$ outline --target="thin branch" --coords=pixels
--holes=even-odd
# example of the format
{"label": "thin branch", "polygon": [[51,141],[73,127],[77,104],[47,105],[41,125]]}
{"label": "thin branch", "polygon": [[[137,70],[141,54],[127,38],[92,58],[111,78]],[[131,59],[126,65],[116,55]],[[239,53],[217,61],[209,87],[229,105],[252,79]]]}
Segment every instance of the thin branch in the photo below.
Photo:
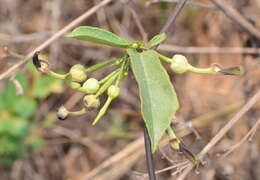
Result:
{"label": "thin branch", "polygon": [[[215,6],[211,6],[203,3],[201,3],[194,1],[188,0],[187,3],[187,5],[190,5],[195,6],[200,8],[204,8],[214,10],[218,10]],[[179,2],[179,0],[149,0],[151,1],[146,4],[148,5],[156,3],[164,2],[175,3]]]}
{"label": "thin branch", "polygon": [[129,8],[131,12],[135,22],[138,28],[143,40],[145,44],[148,42],[148,36],[141,22],[139,17],[133,8],[129,7]]}
{"label": "thin branch", "polygon": [[240,26],[249,33],[255,37],[259,39],[260,39],[260,31],[256,28],[249,22],[236,10],[223,1],[221,0],[211,0],[211,2],[215,4],[225,15]]}
{"label": "thin branch", "polygon": [[40,31],[42,32],[38,32],[29,34],[20,34],[15,36],[15,38],[12,37],[15,35],[9,35],[0,33],[0,40],[6,43],[22,43],[29,42],[37,40],[41,40],[46,38],[50,36],[52,34],[48,31]]}
{"label": "thin branch", "polygon": [[144,126],[144,136],[145,150],[147,166],[148,174],[149,176],[149,180],[156,180],[155,170],[155,166],[153,156],[151,149],[151,141],[149,136],[148,133],[146,126]]}
{"label": "thin branch", "polygon": [[205,156],[208,151],[226,134],[233,126],[246,112],[250,110],[253,105],[260,99],[260,89],[241,109],[226,125],[222,128],[216,136],[212,138],[212,139],[203,149],[200,153],[200,155],[199,155],[201,158]]}
{"label": "thin branch", "polygon": [[[252,107],[260,98],[260,90],[241,108],[241,110],[232,118],[231,118],[229,122],[214,136],[211,140],[203,149],[199,154],[199,158],[201,161],[204,157],[209,151],[213,147],[220,141],[223,137],[233,126],[245,113],[249,111]],[[195,166],[192,164],[191,163],[177,179],[178,180],[183,180],[193,168]]]}
{"label": "thin branch", "polygon": [[109,3],[113,1],[114,0],[104,0],[95,6],[90,9],[74,20],[66,26],[52,36],[44,42],[37,47],[27,55],[20,61],[11,67],[0,75],[0,80],[4,80],[3,79],[8,77],[17,69],[21,66],[25,64],[33,55],[35,52],[40,51],[47,47],[56,40],[69,31],[80,24],[81,23],[87,18],[93,14],[98,10]]}
{"label": "thin branch", "polygon": [[233,152],[233,151],[239,147],[246,141],[250,138],[251,135],[255,133],[257,129],[260,124],[260,118],[259,118],[253,128],[251,128],[251,130],[243,137],[241,141],[240,141],[236,144],[230,147],[228,150],[223,156],[226,156]]}
{"label": "thin branch", "polygon": [[251,48],[233,47],[196,47],[190,46],[186,47],[184,46],[180,46],[165,44],[163,44],[158,47],[158,50],[169,52],[174,52],[192,54],[208,54],[212,53],[221,54],[260,54],[260,48]]}
{"label": "thin branch", "polygon": [[178,163],[163,169],[156,171],[156,174],[159,174],[173,169],[176,168],[178,169],[188,164],[190,162],[188,161],[185,161]]}
{"label": "thin branch", "polygon": [[168,31],[169,28],[175,21],[180,12],[185,5],[187,1],[188,0],[180,0],[178,4],[177,4],[175,8],[170,15],[170,16],[165,24],[161,30],[160,33],[164,33]]}

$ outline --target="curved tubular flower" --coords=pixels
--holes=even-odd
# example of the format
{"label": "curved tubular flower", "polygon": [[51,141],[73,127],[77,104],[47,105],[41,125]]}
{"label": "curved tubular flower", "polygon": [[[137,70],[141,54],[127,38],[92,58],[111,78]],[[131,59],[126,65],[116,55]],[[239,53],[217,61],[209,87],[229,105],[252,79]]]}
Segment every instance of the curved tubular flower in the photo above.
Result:
{"label": "curved tubular flower", "polygon": [[207,68],[201,68],[195,67],[190,64],[189,63],[185,56],[181,55],[182,54],[177,54],[172,57],[172,59],[158,53],[160,60],[164,61],[170,64],[172,71],[178,74],[182,74],[186,72],[190,72],[202,74],[215,74],[234,75],[242,75],[243,73],[244,72],[242,67],[237,67],[225,68],[223,69],[219,66],[215,64],[212,64],[211,67]]}
{"label": "curved tubular flower", "polygon": [[69,115],[75,115],[73,116],[82,115],[88,112],[86,110],[85,108],[80,109],[82,110],[76,111],[71,111],[71,112],[67,110],[64,106],[61,106],[58,111],[57,113],[57,117],[59,120],[63,120],[67,119]]}
{"label": "curved tubular flower", "polygon": [[36,52],[33,56],[32,60],[34,65],[37,69],[39,71],[55,78],[64,80],[65,78],[66,80],[66,76],[67,78],[69,74],[59,74],[54,72],[49,69],[49,63],[47,61],[39,59],[39,52]]}
{"label": "curved tubular flower", "polygon": [[118,76],[120,71],[117,72],[110,77],[110,78],[105,81],[107,82],[104,82],[104,83],[99,89],[96,94],[97,97],[104,93],[111,84],[115,81]]}
{"label": "curved tubular flower", "polygon": [[194,164],[197,164],[198,163],[198,159],[196,155],[191,152],[182,141],[178,138],[177,137],[171,127],[168,127],[167,132],[170,137],[171,138],[169,142],[172,149],[173,147],[173,149],[178,151],[182,153],[183,153],[184,156]]}

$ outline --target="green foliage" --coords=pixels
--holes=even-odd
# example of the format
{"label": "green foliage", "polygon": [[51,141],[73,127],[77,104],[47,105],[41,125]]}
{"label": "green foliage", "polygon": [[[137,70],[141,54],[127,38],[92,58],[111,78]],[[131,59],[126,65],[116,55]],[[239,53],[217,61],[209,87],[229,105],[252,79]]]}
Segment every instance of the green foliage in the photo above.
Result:
{"label": "green foliage", "polygon": [[36,97],[42,99],[46,98],[48,96],[52,93],[60,93],[62,90],[62,88],[60,80],[54,78],[49,76],[42,76],[42,77],[38,79],[35,83],[35,88],[34,86],[33,92],[35,96]]}
{"label": "green foliage", "polygon": [[162,136],[167,128],[170,126],[171,119],[175,113],[179,106],[176,94],[167,74],[165,70],[160,63],[159,58],[156,52],[152,50],[145,51],[141,53],[139,53],[135,50],[128,49],[127,52],[129,54],[131,61],[131,66],[140,91],[141,105],[142,114],[148,130],[152,145],[152,151],[154,152],[156,149]]}
{"label": "green foliage", "polygon": [[150,48],[150,49],[156,46],[164,41],[167,37],[165,33],[161,33],[163,34],[159,34],[153,37],[148,43],[148,48]]}
{"label": "green foliage", "polygon": [[[39,74],[35,74],[35,70],[31,69],[31,64],[27,65],[28,73],[20,73],[15,76],[15,78],[21,85],[24,91],[24,95],[16,95],[16,87],[12,81],[8,81],[6,86],[0,93],[0,159],[0,163],[6,166],[11,166],[16,159],[25,157],[27,153],[28,149],[36,149],[40,147],[43,143],[42,139],[37,135],[32,133],[33,130],[31,125],[35,118],[37,110],[37,99],[44,98],[54,92],[58,92],[57,89],[60,89],[61,85],[60,81],[51,77],[47,76],[39,76]],[[32,76],[31,80],[32,84],[29,80],[28,75]],[[33,86],[29,86],[30,82]]]}
{"label": "green foliage", "polygon": [[126,48],[130,46],[130,44],[125,40],[110,32],[99,28],[86,26],[81,26],[72,31],[71,33],[66,36],[68,37],[93,42],[110,46],[115,47],[122,48]]}

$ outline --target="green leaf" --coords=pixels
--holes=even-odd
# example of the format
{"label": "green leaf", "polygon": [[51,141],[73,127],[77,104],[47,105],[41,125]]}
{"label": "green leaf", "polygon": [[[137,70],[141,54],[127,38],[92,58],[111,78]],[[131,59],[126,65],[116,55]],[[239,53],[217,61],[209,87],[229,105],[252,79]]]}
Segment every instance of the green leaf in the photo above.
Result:
{"label": "green leaf", "polygon": [[28,124],[26,120],[21,118],[9,117],[11,118],[2,119],[0,123],[0,131],[1,137],[4,136],[20,137],[24,137],[28,132]]}
{"label": "green leaf", "polygon": [[161,33],[163,34],[159,34],[153,37],[148,43],[148,48],[152,48],[164,41],[167,37],[165,33]]}
{"label": "green leaf", "polygon": [[[6,109],[4,110],[12,110],[14,105],[18,99],[19,100],[21,97],[21,95],[17,95],[16,93],[16,89],[14,84],[10,79],[7,83],[6,87],[1,91],[0,92],[0,110]],[[25,75],[21,73],[18,73],[15,77],[15,79],[19,82],[22,87],[25,92],[27,87],[28,87],[28,83],[27,79]]]}
{"label": "green leaf", "polygon": [[35,100],[31,99],[30,99],[27,97],[23,97],[18,100],[17,100],[15,104],[14,103],[13,111],[20,117],[27,119],[31,118],[35,112],[37,107],[37,104]]}
{"label": "green leaf", "polygon": [[151,141],[152,147],[152,151],[155,152],[161,138],[165,131],[170,125],[171,119],[175,113],[179,106],[176,94],[174,88],[171,83],[168,75],[166,71],[160,63],[158,55],[155,51],[151,50],[146,51],[139,53],[135,50],[131,49],[127,49],[127,52],[130,57],[131,62],[131,66],[136,80],[138,84],[140,93],[142,115],[146,125]]}
{"label": "green leaf", "polygon": [[15,102],[15,100],[19,99],[21,97],[16,95],[16,90],[14,85],[12,81],[8,81],[6,86],[4,90],[1,92],[0,93],[0,109],[4,109],[8,110],[12,109]]}
{"label": "green leaf", "polygon": [[66,36],[68,37],[83,40],[84,40],[100,44],[102,44],[114,47],[122,48],[126,48],[130,46],[130,45],[127,41],[112,33],[103,29],[98,28],[94,27],[86,26],[80,26],[72,31],[71,33]]}

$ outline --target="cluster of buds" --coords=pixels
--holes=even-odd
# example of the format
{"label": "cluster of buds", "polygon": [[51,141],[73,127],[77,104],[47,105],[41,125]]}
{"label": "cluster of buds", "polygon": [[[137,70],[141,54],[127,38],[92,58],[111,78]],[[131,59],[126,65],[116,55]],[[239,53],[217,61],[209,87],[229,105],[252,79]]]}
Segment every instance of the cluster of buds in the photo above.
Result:
{"label": "cluster of buds", "polygon": [[[68,116],[73,115],[81,115],[85,114],[89,111],[99,108],[100,104],[99,96],[103,94],[106,90],[108,96],[107,100],[103,106],[100,110],[96,118],[93,122],[95,125],[99,120],[104,115],[113,99],[117,98],[120,93],[119,83],[123,76],[127,75],[127,71],[126,64],[116,59],[110,60],[97,64],[86,69],[83,65],[79,64],[73,65],[68,73],[64,74],[60,74],[52,71],[49,67],[50,67],[48,62],[44,60],[39,59],[39,54],[40,53],[36,52],[33,57],[33,62],[38,71],[53,77],[56,78],[69,81],[69,86],[74,90],[82,92],[86,94],[83,99],[84,106],[81,110],[77,111],[69,111],[63,106],[60,107],[57,113],[57,117],[61,120],[65,120]],[[94,78],[88,78],[87,73],[97,70],[105,66],[110,65],[121,65],[121,67],[111,73],[104,78],[100,80],[100,81]]]}
{"label": "cluster of buds", "polygon": [[[73,65],[68,73],[64,74],[53,72],[50,68],[48,61],[39,59],[39,52],[36,52],[33,57],[33,62],[35,66],[39,71],[52,77],[60,79],[69,81],[69,86],[74,90],[82,92],[86,94],[83,99],[84,106],[81,110],[72,112],[69,111],[63,106],[60,107],[57,114],[57,117],[62,120],[66,119],[70,115],[81,115],[86,113],[91,110],[100,108],[100,103],[99,96],[103,94],[106,90],[108,98],[103,106],[100,110],[92,124],[96,124],[103,116],[106,112],[113,99],[117,98],[120,93],[119,83],[122,78],[123,77],[128,75],[129,62],[128,61],[129,58],[124,57],[124,56],[120,59],[114,59],[106,61],[92,66],[87,68],[80,64]],[[223,69],[219,66],[215,64],[208,68],[198,68],[191,65],[189,63],[185,56],[179,54],[175,55],[171,58],[169,58],[158,53],[160,59],[169,63],[171,68],[173,72],[178,74],[182,74],[186,72],[190,72],[206,74],[213,74],[236,75],[240,75],[243,71],[241,67],[235,67]],[[93,78],[88,78],[87,73],[95,71],[108,65],[121,66],[119,68],[108,75],[104,78],[100,80]],[[133,45],[139,46],[140,44],[137,43]]]}

